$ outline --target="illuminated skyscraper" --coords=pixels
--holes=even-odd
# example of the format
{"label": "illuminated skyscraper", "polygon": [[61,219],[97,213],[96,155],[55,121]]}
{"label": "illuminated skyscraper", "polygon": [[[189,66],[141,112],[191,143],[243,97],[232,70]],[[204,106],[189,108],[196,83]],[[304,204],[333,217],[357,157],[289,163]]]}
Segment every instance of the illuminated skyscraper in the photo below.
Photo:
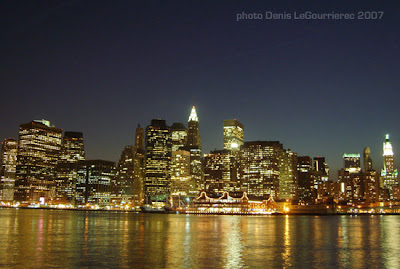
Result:
{"label": "illuminated skyscraper", "polygon": [[383,143],[383,156],[384,164],[383,169],[381,172],[382,182],[383,188],[388,190],[391,198],[392,198],[392,188],[398,185],[398,178],[397,180],[398,173],[397,169],[394,168],[394,156],[393,152],[392,145],[389,139],[389,134],[386,134],[385,139]]}
{"label": "illuminated skyscraper", "polygon": [[125,147],[121,154],[119,161],[116,168],[116,176],[112,179],[111,184],[111,198],[113,202],[117,203],[122,203],[126,204],[131,203],[134,195],[134,146],[129,145]]}
{"label": "illuminated skyscraper", "polygon": [[370,171],[373,170],[373,165],[372,160],[370,154],[370,148],[368,147],[366,147],[363,152],[363,158],[364,172]]}
{"label": "illuminated skyscraper", "polygon": [[156,201],[165,202],[168,197],[169,199],[171,188],[171,177],[170,173],[172,144],[171,133],[171,128],[167,126],[165,120],[157,119],[153,119],[146,130],[146,166],[145,189],[146,202]]}
{"label": "illuminated skyscraper", "polygon": [[191,181],[194,182],[194,189],[190,189],[190,193],[195,196],[202,190],[204,189],[203,174],[203,163],[201,147],[201,141],[199,127],[199,121],[194,105],[188,120],[188,127],[187,146],[183,149],[190,152],[190,173],[192,178]]}
{"label": "illuminated skyscraper", "polygon": [[76,197],[75,205],[79,206],[86,205],[90,205],[94,206],[97,205],[101,207],[108,206],[110,203],[110,197],[111,191],[110,189],[111,181],[115,176],[115,163],[110,161],[98,160],[86,160],[84,161],[79,161],[77,164]]}
{"label": "illuminated skyscraper", "polygon": [[17,161],[14,199],[18,201],[35,202],[52,200],[55,196],[56,190],[55,177],[56,179],[56,167],[61,151],[61,146],[62,130],[51,126],[49,121],[43,120],[38,120],[25,124],[21,124],[19,130],[19,141]]}
{"label": "illuminated skyscraper", "polygon": [[14,198],[14,187],[16,175],[16,166],[17,160],[18,144],[16,140],[9,138],[11,139],[5,139],[2,143],[1,154],[0,181],[0,200],[5,201],[12,201]]}
{"label": "illuminated skyscraper", "polygon": [[243,145],[244,141],[244,127],[240,122],[235,119],[231,120],[224,120],[224,149],[228,150],[237,151],[241,149],[239,148]]}
{"label": "illuminated skyscraper", "polygon": [[186,146],[187,142],[187,138],[188,132],[186,128],[183,123],[173,123],[172,127],[171,125],[172,133],[172,152],[179,150],[182,147]]}
{"label": "illuminated skyscraper", "polygon": [[83,134],[80,132],[65,132],[62,142],[61,153],[60,157],[57,164],[56,171],[57,175],[56,182],[56,195],[55,200],[60,203],[64,203],[73,204],[75,199],[76,175],[76,164],[78,161],[85,160],[85,156]]}
{"label": "illuminated skyscraper", "polygon": [[138,206],[144,203],[144,188],[145,182],[146,160],[145,147],[144,140],[145,142],[144,135],[144,129],[138,124],[135,135],[134,161],[134,190],[133,203]]}
{"label": "illuminated skyscraper", "polygon": [[279,190],[280,159],[283,149],[282,144],[277,141],[254,141],[250,142],[245,142],[242,149],[240,158],[241,174],[242,172],[241,178],[249,196],[266,198],[270,197],[277,198]]}
{"label": "illuminated skyscraper", "polygon": [[171,192],[173,196],[180,196],[184,197],[186,196],[190,196],[190,191],[195,188],[195,182],[193,182],[190,172],[190,151],[182,149],[180,150],[172,151],[171,179],[172,184],[171,188]]}
{"label": "illuminated skyscraper", "polygon": [[204,172],[204,176],[205,188],[206,192],[212,195],[221,194],[225,192],[233,193],[231,192],[241,191],[241,185],[239,181],[238,174],[238,166],[237,155],[232,154],[230,150],[213,150],[209,154],[205,154],[204,161],[205,165]]}
{"label": "illuminated skyscraper", "polygon": [[84,146],[83,133],[81,132],[70,132],[68,131],[64,133],[64,135],[62,145],[62,149],[60,158],[60,162],[65,163],[75,163],[78,161],[85,160],[85,153]]}
{"label": "illuminated skyscraper", "polygon": [[340,185],[340,193],[339,191],[340,199],[349,202],[356,202],[362,200],[364,197],[365,182],[365,178],[361,173],[361,167],[360,154],[346,154],[346,152],[343,156],[344,164],[344,169],[339,170],[338,177],[338,181]]}
{"label": "illuminated skyscraper", "polygon": [[298,174],[297,171],[297,153],[293,152],[290,149],[281,151],[279,170],[280,168],[279,183],[279,190],[278,195],[280,199],[295,199],[297,196]]}
{"label": "illuminated skyscraper", "polygon": [[199,121],[195,108],[195,106],[192,107],[191,113],[188,120],[188,126],[187,145],[190,146],[197,146],[200,150],[201,148],[201,141],[199,127]]}

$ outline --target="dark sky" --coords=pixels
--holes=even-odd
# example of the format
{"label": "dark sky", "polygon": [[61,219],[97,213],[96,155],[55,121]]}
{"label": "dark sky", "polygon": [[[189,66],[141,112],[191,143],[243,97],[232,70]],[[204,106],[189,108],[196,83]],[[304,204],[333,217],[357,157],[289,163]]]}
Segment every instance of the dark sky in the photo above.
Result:
{"label": "dark sky", "polygon": [[[215,148],[222,148],[222,125],[224,119],[236,118],[245,125],[245,140],[277,140],[300,155],[325,156],[333,172],[342,167],[342,153],[361,153],[365,146],[370,146],[375,168],[382,168],[382,144],[385,133],[391,133],[397,167],[400,163],[400,126],[399,121],[400,75],[400,56],[399,45],[400,5],[395,1],[282,1],[198,1],[196,5],[191,1],[0,1],[0,8],[0,66],[1,112],[0,137],[17,137],[19,124],[42,118],[67,131],[83,131],[85,138],[87,157],[117,160],[124,146],[133,143],[136,124],[148,125],[153,118],[165,118],[168,124],[187,121],[192,104],[197,106],[204,153]],[[295,14],[309,11],[316,13],[357,13],[361,11],[385,11],[381,20],[255,20],[235,21],[238,13],[262,13],[266,12]]]}

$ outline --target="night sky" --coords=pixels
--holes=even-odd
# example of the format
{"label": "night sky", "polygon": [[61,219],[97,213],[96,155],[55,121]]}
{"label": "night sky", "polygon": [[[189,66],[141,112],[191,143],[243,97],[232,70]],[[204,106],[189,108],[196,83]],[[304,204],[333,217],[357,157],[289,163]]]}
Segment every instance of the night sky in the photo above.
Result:
{"label": "night sky", "polygon": [[[84,133],[87,159],[98,158],[117,161],[124,146],[134,143],[134,132],[138,123],[146,127],[152,118],[164,118],[170,126],[174,122],[186,123],[192,106],[197,107],[204,154],[223,147],[223,120],[235,118],[245,125],[245,140],[277,140],[300,155],[325,156],[335,179],[336,171],[343,166],[342,153],[362,153],[363,147],[370,146],[375,169],[382,168],[382,144],[385,133],[390,133],[394,149],[396,164],[400,169],[400,126],[399,122],[400,74],[400,5],[395,1],[342,1],[318,1],[302,3],[295,1],[199,1],[197,5],[189,1],[119,1],[113,2],[81,1],[0,1],[0,41],[1,57],[0,66],[1,112],[0,137],[17,137],[19,124],[43,118],[66,131],[80,131]],[[385,11],[381,20],[236,20],[238,13],[263,13],[267,11],[275,12],[354,13],[361,11]]]}

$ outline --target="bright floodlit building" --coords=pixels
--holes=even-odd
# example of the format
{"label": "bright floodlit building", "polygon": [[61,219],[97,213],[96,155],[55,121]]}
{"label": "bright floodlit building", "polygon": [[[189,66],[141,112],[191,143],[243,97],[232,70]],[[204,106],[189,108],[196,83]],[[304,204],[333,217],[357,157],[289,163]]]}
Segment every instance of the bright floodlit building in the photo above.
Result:
{"label": "bright floodlit building", "polygon": [[383,143],[383,168],[381,172],[382,186],[385,189],[389,191],[390,198],[392,198],[392,194],[393,188],[394,187],[398,185],[398,173],[397,169],[394,168],[394,156],[393,152],[392,145],[389,139],[389,134],[386,134],[385,139]]}
{"label": "bright floodlit building", "polygon": [[235,119],[231,120],[224,120],[224,127],[223,125],[224,133],[224,149],[229,150],[236,151],[240,150],[240,148],[244,143],[244,126],[240,122]]}
{"label": "bright floodlit building", "polygon": [[36,120],[29,123],[20,125],[19,130],[19,140],[17,160],[15,189],[14,198],[16,201],[29,202],[36,202],[45,203],[50,200],[54,199],[56,191],[56,186],[55,182],[56,174],[56,166],[61,152],[62,138],[62,130],[51,126],[49,121],[43,120]]}
{"label": "bright floodlit building", "polygon": [[171,165],[171,153],[172,149],[171,132],[171,128],[167,126],[165,120],[157,119],[152,119],[151,124],[146,129],[146,165],[145,188],[146,203],[155,202],[164,202],[169,198],[171,189],[171,177],[170,173]]}

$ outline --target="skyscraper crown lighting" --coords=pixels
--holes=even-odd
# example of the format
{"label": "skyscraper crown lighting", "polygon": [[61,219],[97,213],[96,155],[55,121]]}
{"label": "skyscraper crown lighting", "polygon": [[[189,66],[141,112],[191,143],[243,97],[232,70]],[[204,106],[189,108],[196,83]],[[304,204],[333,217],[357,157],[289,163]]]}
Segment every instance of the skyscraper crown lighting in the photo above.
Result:
{"label": "skyscraper crown lighting", "polygon": [[191,111],[191,113],[188,120],[189,122],[192,121],[198,121],[198,117],[195,109],[195,107],[194,105]]}

